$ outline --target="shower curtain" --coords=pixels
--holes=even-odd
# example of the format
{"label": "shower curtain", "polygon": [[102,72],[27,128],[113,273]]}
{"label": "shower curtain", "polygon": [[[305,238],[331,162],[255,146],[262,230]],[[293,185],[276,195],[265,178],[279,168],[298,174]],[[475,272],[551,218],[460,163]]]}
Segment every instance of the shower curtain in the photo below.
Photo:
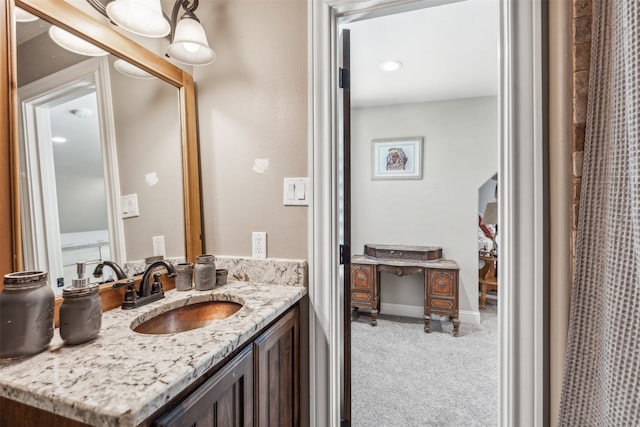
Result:
{"label": "shower curtain", "polygon": [[593,0],[592,53],[588,100],[587,128],[577,242],[575,282],[572,293],[568,341],[559,422],[563,426],[640,426],[640,134],[640,2],[636,0]]}

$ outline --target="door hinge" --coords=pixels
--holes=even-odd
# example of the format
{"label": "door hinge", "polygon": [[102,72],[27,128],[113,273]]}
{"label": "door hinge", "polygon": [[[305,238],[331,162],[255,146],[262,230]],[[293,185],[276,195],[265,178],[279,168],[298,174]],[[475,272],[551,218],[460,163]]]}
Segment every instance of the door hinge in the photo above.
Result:
{"label": "door hinge", "polygon": [[350,89],[350,70],[348,69],[340,68],[339,71],[339,87],[345,89]]}
{"label": "door hinge", "polygon": [[350,263],[350,247],[347,245],[340,244],[340,265],[344,265]]}

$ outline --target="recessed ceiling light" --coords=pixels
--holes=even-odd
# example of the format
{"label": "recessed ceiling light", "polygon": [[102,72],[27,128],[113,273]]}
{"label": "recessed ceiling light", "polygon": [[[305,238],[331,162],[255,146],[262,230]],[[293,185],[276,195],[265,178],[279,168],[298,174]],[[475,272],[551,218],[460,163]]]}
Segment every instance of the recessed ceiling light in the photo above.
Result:
{"label": "recessed ceiling light", "polygon": [[402,66],[403,65],[400,61],[394,60],[390,61],[386,61],[381,63],[379,68],[383,71],[390,72],[399,70]]}
{"label": "recessed ceiling light", "polygon": [[56,137],[52,137],[51,141],[55,143],[64,143],[68,140],[66,138],[57,136]]}
{"label": "recessed ceiling light", "polygon": [[93,111],[87,108],[76,108],[78,109],[74,109],[70,110],[70,113],[79,118],[89,118],[93,116]]}

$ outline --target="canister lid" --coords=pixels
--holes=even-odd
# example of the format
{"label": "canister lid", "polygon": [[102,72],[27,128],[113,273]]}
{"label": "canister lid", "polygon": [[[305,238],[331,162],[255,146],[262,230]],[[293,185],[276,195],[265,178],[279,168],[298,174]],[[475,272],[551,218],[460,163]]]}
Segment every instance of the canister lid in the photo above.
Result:
{"label": "canister lid", "polygon": [[99,284],[95,284],[83,287],[74,287],[72,286],[63,288],[63,298],[75,298],[79,297],[90,296],[98,293],[99,288]]}
{"label": "canister lid", "polygon": [[43,271],[26,271],[22,272],[15,272],[4,275],[4,286],[8,289],[21,289],[41,286],[47,282],[48,273]]}
{"label": "canister lid", "polygon": [[196,256],[196,263],[211,263],[215,262],[215,256],[213,255],[207,254],[204,254]]}

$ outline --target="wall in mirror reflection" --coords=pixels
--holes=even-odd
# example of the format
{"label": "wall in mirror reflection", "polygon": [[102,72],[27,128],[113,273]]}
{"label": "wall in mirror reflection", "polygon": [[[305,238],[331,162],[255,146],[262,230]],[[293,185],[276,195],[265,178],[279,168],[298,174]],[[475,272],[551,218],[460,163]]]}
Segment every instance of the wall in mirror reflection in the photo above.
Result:
{"label": "wall in mirror reflection", "polygon": [[[81,174],[82,168],[74,168],[67,165],[89,165],[89,154],[76,149],[65,158],[56,153],[56,185],[58,189],[58,212],[68,212],[60,216],[60,241],[73,255],[64,257],[64,282],[68,284],[75,271],[75,262],[87,262],[89,273],[100,260],[113,260],[121,264],[153,255],[152,236],[165,236],[165,257],[183,259],[185,252],[183,188],[180,115],[178,89],[158,79],[137,79],[119,73],[112,64],[118,59],[109,54],[107,61],[113,109],[112,114],[115,132],[116,160],[119,182],[118,195],[138,194],[139,216],[123,219],[119,217],[112,220],[120,221],[123,232],[123,251],[112,251],[104,221],[97,220],[105,217],[105,205],[119,203],[119,199],[99,202],[98,190],[83,191],[98,169],[97,164],[85,169],[86,176]],[[57,46],[50,38],[48,32],[49,24],[40,19],[34,22],[17,24],[18,51],[18,87],[22,88],[50,75],[64,70],[90,58],[72,53]],[[71,110],[83,107],[64,104],[67,118],[74,118]],[[52,270],[49,265],[25,265],[26,269]],[[57,287],[59,277],[51,277],[52,286]],[[21,185],[21,191],[25,191],[29,185]],[[58,124],[51,123],[51,133]],[[65,248],[48,248],[46,250],[62,250]],[[56,116],[66,116],[64,111]],[[84,250],[75,250],[84,245]],[[121,260],[117,253],[123,253]]]}

